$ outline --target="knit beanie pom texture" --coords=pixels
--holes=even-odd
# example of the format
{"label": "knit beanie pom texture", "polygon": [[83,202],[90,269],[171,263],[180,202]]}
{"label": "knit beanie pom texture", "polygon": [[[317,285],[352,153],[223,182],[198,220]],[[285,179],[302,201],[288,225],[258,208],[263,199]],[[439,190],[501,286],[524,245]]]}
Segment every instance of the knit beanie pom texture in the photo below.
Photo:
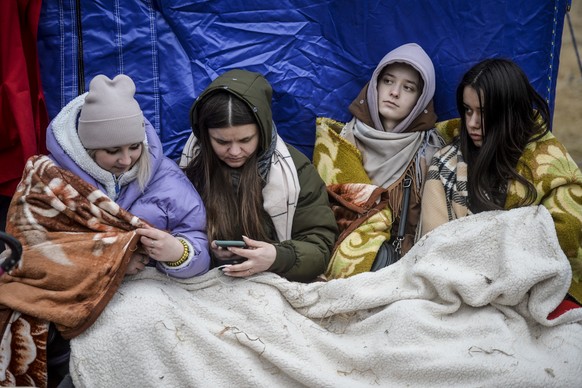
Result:
{"label": "knit beanie pom texture", "polygon": [[97,75],[92,79],[80,116],[78,126],[78,135],[81,142],[86,149],[112,148],[141,142],[145,141],[145,126],[143,114],[138,103],[134,97],[136,89],[131,77],[121,74],[111,80],[106,75]]}

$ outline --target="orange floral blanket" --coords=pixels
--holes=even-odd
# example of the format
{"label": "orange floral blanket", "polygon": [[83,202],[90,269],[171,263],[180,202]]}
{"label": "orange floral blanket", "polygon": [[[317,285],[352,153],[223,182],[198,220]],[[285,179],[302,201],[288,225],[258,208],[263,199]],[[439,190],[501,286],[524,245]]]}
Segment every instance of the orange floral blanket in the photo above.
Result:
{"label": "orange floral blanket", "polygon": [[[10,371],[19,350],[25,351],[17,342],[29,344],[28,349],[36,356],[28,355],[27,363],[19,369],[30,366],[47,354],[42,339],[31,332],[24,337],[8,335],[9,319],[15,320],[15,315],[6,311],[16,312],[25,321],[40,321],[39,330],[44,330],[49,322],[53,322],[64,338],[70,339],[81,333],[95,321],[117,290],[124,276],[131,254],[139,240],[134,230],[146,223],[122,209],[102,192],[70,172],[56,166],[48,156],[33,156],[27,162],[22,179],[12,200],[8,214],[7,231],[19,240],[24,248],[20,265],[0,278],[0,308],[5,318],[0,324],[2,342],[0,349],[0,381],[12,372],[23,374],[22,370]],[[37,352],[32,348],[35,343]]]}

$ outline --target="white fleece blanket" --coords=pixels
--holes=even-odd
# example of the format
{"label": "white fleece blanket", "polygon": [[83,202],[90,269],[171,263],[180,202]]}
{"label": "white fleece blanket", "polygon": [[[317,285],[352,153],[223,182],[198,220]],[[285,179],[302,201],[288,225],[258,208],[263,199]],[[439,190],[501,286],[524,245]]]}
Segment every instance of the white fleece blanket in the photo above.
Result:
{"label": "white fleece blanket", "polygon": [[463,386],[525,386],[553,387],[580,386],[582,377],[582,309],[571,310],[551,322],[546,319],[565,296],[571,276],[570,265],[559,247],[551,218],[545,207],[532,207],[508,211],[484,213],[451,222],[430,232],[398,263],[381,271],[323,283],[304,284],[289,282],[273,274],[257,275],[246,280],[228,278],[215,269],[203,276],[187,280],[169,279],[153,270],[127,280],[93,326],[72,341],[71,373],[76,387],[131,387],[135,386],[196,387],[254,386],[258,387]]}

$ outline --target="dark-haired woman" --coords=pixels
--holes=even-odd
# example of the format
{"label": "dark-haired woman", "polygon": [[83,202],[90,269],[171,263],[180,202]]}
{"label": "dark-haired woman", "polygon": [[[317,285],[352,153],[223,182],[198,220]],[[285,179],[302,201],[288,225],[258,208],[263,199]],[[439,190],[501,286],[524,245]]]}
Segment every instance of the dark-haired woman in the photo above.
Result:
{"label": "dark-haired woman", "polygon": [[489,210],[510,209],[525,206],[544,205],[553,217],[560,245],[570,262],[573,276],[569,292],[579,303],[582,299],[582,173],[563,145],[550,132],[550,114],[547,102],[537,93],[520,67],[511,61],[503,59],[488,59],[477,64],[465,74],[457,89],[457,105],[460,116],[461,128],[460,134],[453,142],[436,153],[432,160],[422,198],[421,234],[425,234],[440,225],[454,219]]}
{"label": "dark-haired woman", "polygon": [[[231,262],[222,270],[227,276],[244,277],[266,271],[274,272],[293,281],[312,281],[326,269],[337,232],[337,225],[329,204],[324,183],[311,163],[304,155],[283,141],[277,134],[272,118],[271,106],[272,88],[265,78],[259,74],[243,70],[232,70],[220,76],[198,97],[191,110],[192,135],[186,144],[181,162],[187,175],[202,196],[207,210],[207,229],[215,266]],[[244,240],[245,248],[217,246],[215,240]],[[241,261],[235,264],[234,259]]]}

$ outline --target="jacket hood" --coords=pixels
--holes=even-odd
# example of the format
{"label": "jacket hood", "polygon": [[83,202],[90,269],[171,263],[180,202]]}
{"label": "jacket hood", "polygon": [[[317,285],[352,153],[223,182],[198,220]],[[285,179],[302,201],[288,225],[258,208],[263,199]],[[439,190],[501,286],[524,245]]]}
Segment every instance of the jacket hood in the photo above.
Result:
{"label": "jacket hood", "polygon": [[436,82],[435,71],[432,61],[425,51],[416,43],[409,43],[398,47],[386,54],[378,64],[372,75],[370,80],[350,106],[350,111],[354,116],[375,129],[384,130],[378,110],[377,80],[383,69],[389,64],[398,62],[408,64],[418,71],[424,83],[422,92],[416,104],[409,115],[390,132],[412,132],[422,130],[427,130],[434,127],[437,117],[434,111],[433,100]]}
{"label": "jacket hood", "polygon": [[191,108],[190,115],[191,123],[193,132],[196,138],[200,138],[200,130],[196,124],[197,122],[198,109],[199,103],[212,93],[218,90],[229,92],[246,102],[254,113],[262,135],[262,142],[261,146],[263,150],[268,149],[272,138],[273,126],[271,106],[272,94],[272,88],[269,83],[261,74],[244,70],[236,69],[227,72],[215,79],[200,95],[196,100]]}

